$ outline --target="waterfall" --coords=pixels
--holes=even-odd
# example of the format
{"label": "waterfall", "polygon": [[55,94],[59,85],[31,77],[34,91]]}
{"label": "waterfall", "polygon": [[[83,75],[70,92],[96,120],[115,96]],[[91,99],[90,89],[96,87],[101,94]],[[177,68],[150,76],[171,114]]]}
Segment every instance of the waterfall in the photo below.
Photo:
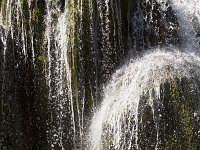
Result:
{"label": "waterfall", "polygon": [[181,14],[177,18],[180,25],[180,35],[182,38],[182,46],[188,48],[186,49],[191,49],[197,53],[199,53],[199,40],[200,42],[199,35],[198,35],[200,31],[199,25],[200,21],[200,14],[199,10],[200,2],[196,0],[192,0],[194,1],[183,1],[185,2],[179,1],[173,1],[171,2],[172,6],[177,14]]}
{"label": "waterfall", "polygon": [[[2,44],[1,49],[2,67],[1,76],[2,74],[1,82],[2,90],[1,94],[2,106],[2,114],[4,114],[4,107],[12,107],[10,103],[15,103],[15,108],[10,108],[9,115],[15,114],[18,119],[17,123],[22,126],[16,127],[17,132],[16,136],[21,138],[24,143],[19,145],[20,149],[24,149],[29,144],[33,146],[34,139],[24,146],[25,141],[23,136],[30,136],[36,132],[41,132],[41,138],[42,147],[47,147],[42,140],[42,138],[47,137],[47,143],[50,145],[51,149],[59,148],[64,149],[64,141],[69,138],[69,135],[75,136],[75,126],[71,86],[71,74],[67,56],[68,36],[68,19],[67,0],[64,3],[59,1],[34,1],[9,0],[5,1],[1,1],[1,12],[0,19],[1,31],[0,35]],[[14,87],[13,93],[17,97],[11,96],[9,101],[6,99],[9,89],[6,84],[10,85]],[[2,125],[6,128],[12,128],[11,125],[6,125],[6,121],[9,122],[9,117],[7,117]],[[33,81],[32,85],[23,85],[24,80],[34,80]],[[11,140],[10,137],[14,136],[7,134],[4,139],[4,133],[1,140],[1,141],[10,142],[5,140],[6,138]],[[11,73],[7,71],[8,65],[14,72],[13,76],[6,75]],[[68,126],[68,136],[63,132],[64,126]],[[23,105],[26,107],[34,107],[23,114],[25,109]],[[29,127],[34,128],[32,133],[24,130],[30,130]],[[22,90],[18,87],[18,82],[22,84]],[[33,79],[28,78],[29,75],[34,76]],[[13,139],[13,142],[19,143],[18,140]],[[24,75],[22,70],[28,70]],[[35,97],[29,99],[32,95],[33,92]],[[27,86],[34,86],[33,90]],[[34,147],[41,147],[39,143]],[[16,88],[20,89],[21,95]],[[23,98],[23,91],[26,93]],[[36,119],[33,123],[30,122],[34,119]],[[10,78],[11,81],[7,80],[6,78]],[[13,61],[11,57],[15,57]],[[35,101],[33,105],[31,101]],[[74,129],[70,129],[72,125]],[[10,145],[7,143],[8,149]],[[13,45],[13,48],[8,44]],[[31,115],[37,116],[35,118]],[[3,147],[2,142],[0,146]],[[15,82],[12,80],[18,80]],[[14,66],[10,65],[13,63]],[[28,118],[23,118],[25,116]]]}
{"label": "waterfall", "polygon": [[[104,99],[102,104],[99,110],[94,115],[91,127],[90,135],[91,145],[91,149],[140,149],[138,145],[138,115],[139,103],[145,98],[142,96],[146,96],[149,98],[147,102],[151,108],[154,113],[155,106],[154,101],[162,101],[160,96],[161,92],[161,85],[167,81],[174,80],[177,78],[181,80],[185,78],[192,81],[190,86],[191,90],[198,91],[198,86],[195,80],[198,80],[200,65],[200,58],[192,54],[179,52],[177,49],[173,49],[173,52],[166,52],[164,47],[163,50],[158,49],[154,52],[143,56],[143,57],[136,60],[132,60],[118,70],[116,72],[112,77],[111,81],[107,85],[104,90]],[[157,139],[157,143],[160,141]],[[157,130],[157,135],[159,134]]]}
{"label": "waterfall", "polygon": [[200,60],[199,56],[200,14],[199,8],[200,4],[199,0],[0,0],[0,149],[14,149],[18,150],[31,149],[58,150],[111,149],[199,149],[199,120],[199,91],[200,87],[199,74]]}
{"label": "waterfall", "polygon": [[[0,102],[1,100],[0,109],[0,129],[0,145],[1,149],[7,149],[12,148],[10,145],[19,149],[23,149],[29,139],[25,138],[25,134],[29,134],[29,132],[24,128],[25,124],[31,121],[26,118],[24,114],[30,114],[26,107],[30,107],[25,102],[25,96],[28,100],[31,96],[31,92],[27,89],[28,85],[31,90],[33,85],[30,85],[29,79],[31,78],[31,75],[27,73],[27,71],[24,66],[30,62],[34,62],[33,41],[31,21],[33,19],[26,16],[30,15],[31,5],[30,7],[31,0],[24,3],[19,0],[9,0],[7,1],[1,1],[0,14],[0,77]],[[28,59],[28,53],[32,53],[32,57]],[[22,14],[24,10],[28,10],[26,14]],[[30,65],[28,69],[30,69],[34,66]],[[25,82],[22,80],[24,79],[28,80]],[[22,109],[25,111],[22,114]],[[18,102],[20,98],[22,101]],[[29,93],[30,95],[26,97]],[[17,93],[21,92],[21,94]],[[30,26],[27,25],[30,24]]]}
{"label": "waterfall", "polygon": [[163,6],[162,8],[164,12],[166,9],[166,4],[169,3],[170,5],[177,15],[176,15],[178,20],[179,26],[179,36],[181,40],[181,47],[182,49],[186,49],[186,51],[192,51],[198,53],[199,49],[199,34],[200,30],[199,26],[200,20],[200,14],[199,10],[200,2],[197,0],[191,0],[193,1],[185,0],[186,1],[178,0],[168,0],[170,1],[165,0],[161,1],[157,0],[160,5]]}
{"label": "waterfall", "polygon": [[[196,96],[197,101],[191,103],[193,110],[188,115],[196,121],[198,125],[197,130],[191,121],[184,123],[184,116],[179,115],[181,122],[177,122],[178,124],[191,124],[193,131],[194,132],[184,135],[186,139],[194,138],[199,136],[199,84],[199,76],[200,58],[198,57],[199,51],[199,27],[200,23],[199,16],[200,15],[199,8],[200,4],[198,1],[157,0],[155,4],[151,4],[152,11],[156,4],[159,4],[159,9],[164,16],[169,9],[169,8],[173,10],[178,22],[178,38],[180,41],[180,45],[176,44],[179,48],[172,46],[174,43],[166,43],[170,46],[161,48],[153,48],[150,53],[144,54],[141,58],[131,59],[124,65],[118,68],[104,88],[103,97],[103,102],[97,109],[93,116],[88,137],[89,142],[88,145],[89,149],[114,149],[118,150],[123,149],[162,149],[167,146],[170,149],[177,149],[181,148],[186,149],[196,149],[198,146],[191,141],[186,145],[178,142],[179,138],[175,138],[169,145],[167,138],[168,136],[165,131],[170,130],[167,124],[173,124],[172,120],[176,121],[177,117],[169,119],[165,127],[163,129],[164,120],[166,115],[164,109],[168,106],[164,106],[172,99],[174,104],[180,102],[179,98],[175,96],[165,98],[167,94],[170,95],[171,91],[174,95],[177,87],[181,89],[180,83],[183,83],[187,88],[186,92],[188,91]],[[144,24],[143,19],[138,15],[145,15],[140,13],[133,16],[135,17],[133,25],[137,28],[140,18],[140,27],[143,29]],[[187,94],[183,93],[179,95],[188,103],[194,99],[190,96],[188,100]],[[167,27],[172,31],[177,29],[173,22],[168,22],[169,26]],[[180,131],[174,127],[173,136],[178,136]],[[183,115],[187,110],[182,110]],[[166,88],[170,83],[170,89]],[[174,109],[173,105],[168,109]],[[152,16],[151,17],[151,21],[153,21]],[[197,143],[200,141],[197,139]],[[138,31],[143,33],[143,31]]]}
{"label": "waterfall", "polygon": [[[71,110],[72,118],[74,124],[73,104],[71,104],[71,107],[66,104],[71,102],[71,85],[70,80],[71,80],[69,67],[67,55],[67,45],[68,41],[67,28],[67,2],[66,0],[63,12],[61,9],[61,3],[58,1],[46,1],[47,8],[46,21],[45,19],[46,24],[45,39],[47,46],[47,61],[45,69],[48,88],[49,109],[51,112],[51,117],[48,123],[49,127],[47,133],[48,139],[52,149],[56,148],[57,145],[63,149],[63,141],[63,129],[64,123],[63,119],[68,115],[68,110]],[[71,108],[65,108],[69,106]]]}

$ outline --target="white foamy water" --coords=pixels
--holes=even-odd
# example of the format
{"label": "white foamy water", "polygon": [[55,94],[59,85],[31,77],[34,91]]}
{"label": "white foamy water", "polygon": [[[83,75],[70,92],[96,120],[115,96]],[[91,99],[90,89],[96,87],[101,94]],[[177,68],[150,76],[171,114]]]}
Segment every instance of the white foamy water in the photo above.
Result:
{"label": "white foamy water", "polygon": [[199,49],[200,35],[200,1],[198,0],[156,0],[161,6],[162,10],[165,11],[167,10],[166,4],[169,3],[169,4],[176,15],[175,16],[177,19],[179,27],[178,33],[181,44],[181,48],[187,51],[194,52],[194,51],[198,53],[200,52]]}
{"label": "white foamy water", "polygon": [[[64,143],[63,136],[63,126],[66,126],[63,123],[63,118],[67,116],[70,110],[73,127],[74,135],[75,133],[75,127],[74,114],[72,98],[71,85],[71,71],[69,66],[67,54],[68,50],[68,12],[67,5],[69,1],[65,0],[65,4],[63,12],[61,10],[61,5],[59,0],[53,1],[46,0],[47,11],[46,18],[45,42],[47,46],[47,53],[45,70],[46,74],[46,78],[49,90],[48,94],[49,104],[49,108],[52,114],[56,115],[56,119],[52,117],[48,123],[50,127],[47,131],[48,142],[50,143],[52,149],[54,149],[55,145],[58,145],[64,150],[63,141]],[[66,108],[67,105],[71,108]],[[54,124],[51,122],[56,122]]]}
{"label": "white foamy water", "polygon": [[[147,94],[151,97],[150,93],[153,89],[158,100],[159,99],[160,93],[160,85],[171,79],[179,78],[180,79],[185,78],[192,79],[200,76],[200,58],[196,55],[199,51],[200,13],[200,1],[196,0],[156,0],[162,11],[167,11],[168,6],[167,3],[171,6],[179,25],[178,34],[179,35],[181,51],[184,51],[185,53],[179,51],[178,49],[174,48],[173,52],[168,52],[164,50],[156,49],[155,51],[145,55],[141,58],[136,60],[132,60],[122,67],[113,75],[111,80],[104,89],[104,98],[102,104],[96,112],[93,117],[89,135],[90,147],[91,150],[98,150],[105,149],[103,142],[107,136],[111,136],[112,143],[111,147],[114,149],[126,149],[126,150],[134,148],[138,149],[138,117],[137,119],[138,111],[138,106],[142,96]],[[128,133],[129,134],[128,138],[123,135]],[[134,145],[133,144],[132,140],[135,140]],[[126,130],[123,129],[125,125]],[[134,121],[134,126],[132,125]],[[109,139],[107,139],[108,143]]]}
{"label": "white foamy water", "polygon": [[200,38],[198,37],[197,36],[198,32],[200,32],[200,1],[198,0],[172,0],[170,1],[172,6],[172,7],[175,11],[177,15],[176,14],[179,23],[180,29],[179,33],[182,41],[182,47],[187,47],[185,48],[190,49],[193,51],[199,52],[199,46]]}
{"label": "white foamy water", "polygon": [[[117,150],[126,149],[126,150],[131,149],[134,147],[138,149],[137,141],[138,139],[138,120],[137,116],[138,112],[138,106],[142,95],[150,93],[150,91],[154,90],[157,97],[159,100],[160,90],[160,85],[171,79],[178,78],[185,78],[192,79],[200,75],[200,58],[192,54],[179,52],[177,49],[172,52],[167,52],[157,49],[156,51],[148,54],[139,59],[135,60],[130,60],[130,62],[123,66],[113,75],[111,80],[105,88],[104,91],[104,99],[102,104],[99,109],[94,115],[90,129],[90,150],[99,150],[103,149],[103,137],[107,136],[104,134],[112,135],[112,147]],[[126,138],[123,135],[129,133],[130,137]],[[125,132],[122,130],[124,125],[127,127]],[[133,138],[135,141],[134,146],[132,143]],[[134,127],[130,122],[134,122]]]}

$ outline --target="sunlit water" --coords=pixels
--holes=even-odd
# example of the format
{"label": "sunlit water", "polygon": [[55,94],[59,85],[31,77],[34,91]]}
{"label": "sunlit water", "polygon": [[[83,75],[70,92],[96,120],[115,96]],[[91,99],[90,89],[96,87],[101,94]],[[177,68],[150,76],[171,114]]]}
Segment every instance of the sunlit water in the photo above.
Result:
{"label": "sunlit water", "polygon": [[[160,92],[160,86],[165,83],[176,78],[182,79],[183,78],[191,79],[200,77],[200,57],[198,57],[199,49],[199,34],[200,30],[199,26],[200,22],[200,2],[197,0],[188,1],[190,0],[181,1],[183,0],[157,0],[160,7],[163,12],[167,11],[168,7],[171,6],[176,15],[179,26],[178,33],[181,44],[180,49],[172,47],[170,48],[157,48],[153,50],[153,52],[147,54],[135,60],[130,60],[113,74],[112,78],[109,83],[105,86],[104,91],[103,101],[101,105],[94,114],[89,134],[89,147],[91,150],[95,149],[96,150],[105,149],[105,140],[109,141],[109,137],[112,140],[110,148],[117,149],[139,149],[138,142],[138,110],[139,104],[143,95],[149,95],[151,98],[151,92],[155,90],[156,99],[159,100]],[[195,80],[191,85],[195,87]],[[126,129],[123,131],[124,125]],[[126,137],[127,132],[129,136]]]}
{"label": "sunlit water", "polygon": [[[153,51],[143,55],[141,58],[127,60],[125,64],[113,74],[111,79],[104,88],[103,93],[103,101],[94,114],[91,120],[91,126],[89,126],[88,141],[84,144],[85,128],[87,127],[84,123],[85,117],[90,117],[84,115],[86,97],[73,99],[72,88],[72,75],[69,64],[69,45],[73,46],[76,44],[73,35],[83,34],[83,24],[84,12],[83,7],[84,1],[75,1],[65,0],[65,6],[61,8],[61,1],[57,0],[44,0],[46,8],[45,7],[44,24],[45,28],[43,40],[41,45],[45,52],[43,56],[38,56],[34,53],[38,51],[34,46],[34,28],[32,23],[34,12],[32,4],[33,0],[28,0],[27,4],[28,15],[30,16],[28,20],[23,13],[25,8],[21,0],[9,0],[1,2],[3,5],[0,12],[0,38],[3,44],[2,55],[2,74],[4,75],[6,71],[6,63],[9,62],[6,54],[8,50],[9,33],[12,41],[17,41],[15,45],[20,47],[17,51],[13,51],[21,54],[25,64],[27,59],[31,58],[34,68],[37,60],[44,61],[44,69],[46,80],[48,102],[47,103],[47,109],[51,115],[46,118],[47,127],[46,132],[48,143],[52,149],[56,149],[56,146],[63,150],[66,137],[72,140],[74,147],[82,145],[89,145],[88,149],[95,150],[102,149],[102,141],[105,136],[104,130],[113,136],[112,148],[117,149],[129,149],[134,148],[138,149],[138,106],[142,95],[146,94],[151,97],[151,91],[155,91],[155,95],[159,100],[160,92],[160,85],[171,79],[178,78],[185,78],[192,79],[199,76],[200,60],[198,56],[199,52],[200,32],[200,0],[157,0],[153,2],[149,0],[144,1],[152,4],[152,12],[156,1],[159,5],[159,11],[165,12],[171,7],[178,23],[178,35],[179,43],[173,46],[161,48],[154,48],[147,51]],[[98,74],[98,60],[102,52],[103,57],[102,64],[105,72],[101,74],[107,79],[112,69],[116,67],[111,56],[116,55],[117,50],[122,51],[123,43],[122,37],[123,33],[122,24],[121,3],[109,0],[96,2],[97,8],[94,8],[94,2],[90,0],[88,3],[89,12],[88,30],[90,30],[92,39],[91,43],[95,45],[94,51],[96,66],[96,74]],[[142,40],[141,49],[144,49],[144,31],[145,25],[143,19],[148,19],[147,15],[152,17],[154,13],[151,12],[145,16],[143,10],[139,7],[143,1],[137,0],[137,11],[133,18],[129,18],[129,13],[126,19],[130,19],[137,39]],[[100,28],[98,29],[102,35],[102,42],[99,50],[95,49],[97,46],[95,41],[98,37],[96,29],[97,27],[94,16],[98,12]],[[129,138],[124,138],[123,124],[127,125],[125,133],[129,133]],[[3,75],[2,80],[3,87],[7,84],[7,78]],[[172,22],[169,22],[169,29],[176,30]],[[66,126],[65,118],[69,118],[70,126]],[[75,29],[75,23],[80,24],[80,29]],[[31,57],[28,57],[28,49],[31,49]],[[80,19],[78,23],[74,21],[76,17]],[[2,93],[1,97],[3,97],[8,93]],[[26,23],[31,26],[27,29]],[[110,32],[113,27],[115,32]],[[86,62],[80,62],[81,66]],[[15,64],[16,70],[19,64]],[[63,131],[67,128],[69,132]],[[150,20],[149,27],[151,22],[156,20]],[[79,49],[84,52],[79,45]],[[85,89],[80,92],[84,93]],[[155,31],[159,30],[155,27]],[[111,39],[114,35],[115,39]],[[96,87],[98,85],[96,80]]]}
{"label": "sunlit water", "polygon": [[[127,64],[123,66],[113,75],[111,80],[105,88],[104,91],[104,99],[102,104],[94,115],[91,126],[90,131],[90,138],[91,149],[102,149],[103,136],[105,136],[105,134],[112,135],[113,138],[112,141],[114,149],[131,149],[134,147],[138,148],[137,145],[138,136],[137,138],[138,130],[138,106],[142,96],[150,94],[149,95],[151,98],[151,91],[155,91],[156,99],[159,99],[160,93],[160,85],[166,82],[177,78],[181,79],[185,77],[189,79],[192,79],[200,75],[200,58],[192,54],[182,53],[175,49],[173,52],[167,52],[164,50],[156,49],[155,51],[145,55],[143,57],[136,60],[131,60]],[[131,136],[126,139],[123,135],[129,132]],[[122,130],[124,125],[127,127],[125,132]],[[132,140],[135,139],[135,145],[133,145]],[[127,122],[127,119],[132,121]],[[130,143],[129,146],[125,144]],[[135,126],[131,123],[134,122]],[[108,126],[108,129],[104,128]]]}

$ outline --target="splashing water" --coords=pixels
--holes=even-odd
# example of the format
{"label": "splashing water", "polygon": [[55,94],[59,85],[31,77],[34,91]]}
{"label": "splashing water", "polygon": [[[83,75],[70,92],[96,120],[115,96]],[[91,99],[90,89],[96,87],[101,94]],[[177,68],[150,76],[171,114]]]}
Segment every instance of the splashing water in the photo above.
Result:
{"label": "splashing water", "polygon": [[[161,9],[164,11],[166,11],[169,6],[171,6],[176,15],[178,23],[179,23],[179,32],[178,30],[179,37],[181,41],[181,48],[186,51],[194,52],[199,53],[199,49],[200,35],[199,37],[200,29],[199,25],[200,23],[200,11],[199,9],[200,5],[200,1],[196,0],[155,0],[161,5]],[[167,3],[169,3],[168,7],[167,8]]]}
{"label": "splashing water", "polygon": [[[0,25],[4,30],[7,33],[5,34],[1,34],[1,36],[4,35],[6,36],[3,38],[7,39],[7,36],[10,30],[11,34],[11,37],[14,38],[14,33],[16,26],[21,32],[21,39],[20,39],[22,42],[22,52],[25,57],[25,61],[26,61],[27,53],[28,46],[26,45],[28,44],[27,39],[29,34],[30,34],[32,41],[32,52],[33,60],[34,62],[34,57],[33,42],[32,25],[29,32],[26,31],[26,23],[24,22],[28,22],[31,26],[31,17],[27,21],[25,15],[23,15],[23,11],[24,7],[23,2],[19,0],[6,0],[8,1],[1,2],[3,6],[0,11]],[[26,9],[29,9],[28,14],[31,16],[31,0],[28,0],[27,2],[28,4]],[[16,22],[15,27],[14,24],[15,20]],[[5,47],[7,46],[5,45],[4,45]],[[13,15],[14,14],[16,15]]]}
{"label": "splashing water", "polygon": [[[176,48],[172,51],[158,49],[136,60],[131,60],[114,74],[111,80],[104,89],[104,99],[102,104],[94,115],[90,129],[89,148],[93,150],[104,149],[140,149],[139,140],[139,121],[138,117],[140,104],[144,95],[159,100],[161,95],[161,85],[176,78],[182,79],[183,78],[191,79],[191,86],[198,87],[195,82],[200,74],[200,58],[191,52],[199,53],[200,31],[200,10],[199,12],[200,1],[196,0],[158,0],[152,1],[148,0],[124,1],[113,1],[109,0],[103,1],[98,1],[48,0],[36,1],[30,0],[26,1],[18,0],[2,0],[0,14],[0,45],[2,48],[0,64],[2,84],[1,92],[2,104],[14,104],[13,98],[8,99],[7,97],[16,97],[4,92],[8,84],[8,90],[14,87],[18,90],[18,79],[19,85],[25,81],[28,74],[31,76],[28,81],[37,82],[32,76],[37,75],[39,67],[45,74],[46,80],[44,81],[46,93],[42,93],[42,102],[44,96],[46,98],[44,106],[33,106],[34,112],[36,107],[47,108],[47,112],[42,112],[38,111],[38,115],[45,116],[45,140],[50,149],[77,149],[84,145],[84,136],[90,114],[89,114],[98,102],[93,100],[92,82],[94,75],[96,90],[95,99],[98,99],[98,87],[109,79],[110,74],[115,68],[118,63],[124,56],[128,45],[133,45],[134,51],[146,50],[144,45],[152,42],[145,39],[145,33],[152,32],[151,28],[153,28],[156,36],[163,36],[162,30],[159,26],[159,19],[164,18],[167,14],[167,10],[171,7],[176,19],[178,23],[178,37],[180,43],[174,42],[179,49]],[[172,18],[169,22],[169,28],[174,28],[175,31],[176,26]],[[91,109],[88,103],[90,95],[93,102]],[[10,74],[16,71],[20,74],[9,78]],[[42,103],[37,98],[38,94],[34,94],[38,105]],[[40,87],[39,80],[38,83],[34,83],[40,92]],[[3,117],[8,118],[7,115],[2,108]],[[26,93],[26,88],[30,85],[26,83],[23,89]],[[87,69],[95,62],[94,69]],[[153,100],[149,104],[153,112]],[[37,5],[43,4],[45,8],[39,8]],[[129,41],[132,35],[136,40]],[[5,119],[3,124],[7,132]],[[41,118],[36,116],[36,123]],[[159,143],[158,131],[156,142]],[[22,105],[26,102],[23,96]],[[30,113],[28,118],[35,117]],[[30,129],[33,126],[30,118]],[[27,99],[27,103],[31,105],[31,101]],[[43,18],[39,21],[37,15]],[[40,31],[44,33],[35,36]],[[155,96],[152,96],[152,91],[155,91]],[[10,132],[10,137],[12,137],[14,132]],[[30,143],[35,140],[30,137]],[[30,86],[30,93],[34,92]],[[13,110],[17,110],[17,103]],[[146,6],[141,9],[141,4]],[[159,13],[156,11],[162,11],[165,13]],[[43,128],[39,124],[38,129]],[[12,52],[13,58],[9,57]],[[134,32],[134,34],[123,32]],[[154,17],[153,13],[158,13]],[[147,21],[149,16],[151,21]],[[9,70],[9,66],[14,69]],[[20,145],[16,140],[16,145]],[[20,55],[20,58],[14,57]],[[137,10],[132,12],[131,9]],[[12,44],[12,48],[8,47]],[[87,88],[91,88],[87,92]],[[25,118],[25,122],[29,120]],[[9,124],[13,125],[13,121]],[[158,148],[158,144],[154,147]],[[91,41],[86,36],[90,37]],[[147,32],[144,31],[149,28]]]}
{"label": "splashing water", "polygon": [[[151,97],[150,92],[154,90],[157,100],[160,96],[160,85],[165,83],[167,81],[176,78],[180,79],[185,77],[189,79],[192,79],[200,75],[200,58],[192,54],[186,53],[182,53],[177,50],[173,52],[167,52],[157,49],[156,51],[146,55],[141,58],[134,61],[131,60],[128,64],[124,65],[121,69],[117,70],[109,84],[105,87],[104,92],[104,99],[102,104],[100,108],[94,115],[91,126],[90,131],[90,149],[104,149],[104,138],[108,135],[112,135],[112,148],[117,149],[130,149],[134,148],[139,149],[137,144],[138,138],[138,106],[143,95],[149,94],[149,97]],[[123,135],[127,133],[131,134],[128,138]],[[126,130],[124,132],[123,127],[126,126]],[[132,122],[134,122],[134,127],[132,123]]]}
{"label": "splashing water", "polygon": [[[138,111],[141,98],[145,95],[152,97],[151,93],[154,91],[156,96],[153,98],[159,100],[161,91],[160,87],[165,83],[172,80],[186,78],[192,81],[191,88],[196,86],[195,79],[199,77],[200,73],[200,58],[195,54],[199,53],[199,34],[200,30],[199,26],[200,22],[200,12],[199,10],[200,2],[197,0],[188,1],[190,0],[181,1],[183,0],[156,0],[162,11],[166,11],[171,6],[176,15],[179,26],[178,34],[179,34],[181,51],[186,51],[185,53],[181,52],[176,48],[171,52],[162,49],[167,49],[169,48],[157,49],[155,51],[145,55],[141,58],[136,60],[132,60],[120,69],[113,75],[111,80],[104,89],[104,99],[102,104],[93,117],[89,135],[90,149],[111,149],[109,148],[118,149],[140,149],[138,143]],[[159,141],[157,132],[157,142]],[[157,149],[157,143],[154,149]],[[127,138],[126,134],[130,135]]]}
{"label": "splashing water", "polygon": [[[69,67],[67,53],[68,41],[68,37],[67,30],[68,32],[67,4],[67,0],[65,2],[64,10],[62,13],[61,6],[59,1],[46,1],[47,8],[46,27],[45,35],[46,39],[47,49],[47,57],[46,74],[49,91],[49,95],[48,95],[50,110],[54,114],[51,119],[49,123],[50,127],[48,131],[47,130],[48,140],[53,150],[55,145],[59,145],[63,150],[63,125],[64,127],[63,120],[70,112],[73,126],[73,130],[75,133],[75,128],[74,113],[72,100],[71,83],[71,73]],[[68,106],[69,108],[65,108]],[[56,118],[54,116],[55,114]],[[71,132],[73,131],[68,131]],[[70,134],[72,133],[67,133]]]}
{"label": "splashing water", "polygon": [[196,52],[200,51],[199,50],[199,45],[200,39],[198,33],[199,35],[200,30],[199,26],[200,22],[200,11],[199,9],[200,5],[200,1],[196,0],[187,0],[183,1],[179,0],[178,1],[172,0],[171,3],[172,6],[175,12],[178,14],[177,17],[180,27],[180,32],[179,32],[182,42],[182,47],[186,47],[186,48]]}

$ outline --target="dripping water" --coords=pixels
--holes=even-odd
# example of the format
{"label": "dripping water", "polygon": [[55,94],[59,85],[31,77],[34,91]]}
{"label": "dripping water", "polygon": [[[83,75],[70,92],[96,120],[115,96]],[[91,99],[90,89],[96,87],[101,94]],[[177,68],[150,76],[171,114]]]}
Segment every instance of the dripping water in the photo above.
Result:
{"label": "dripping water", "polygon": [[[104,99],[102,104],[99,109],[94,115],[91,126],[90,137],[89,139],[91,144],[90,149],[104,149],[104,140],[108,140],[110,147],[108,148],[121,149],[139,149],[138,144],[138,109],[142,94],[143,95],[148,95],[148,93],[151,98],[151,91],[155,91],[156,99],[160,100],[160,85],[165,83],[168,79],[169,80],[177,78],[181,79],[185,77],[189,79],[197,78],[200,74],[199,70],[200,68],[200,59],[199,57],[189,53],[183,53],[178,50],[174,48],[173,52],[167,52],[164,50],[157,49],[149,54],[143,56],[143,57],[136,60],[132,60],[118,70],[116,72],[112,77],[111,81],[107,85],[104,90]],[[125,133],[129,133],[130,137],[123,136]],[[194,81],[192,86],[196,84]],[[125,132],[123,129],[125,124]]]}
{"label": "dripping water", "polygon": [[[143,56],[143,57],[135,60],[131,60],[114,73],[110,81],[104,88],[103,102],[94,114],[90,128],[89,137],[89,149],[141,149],[140,140],[138,134],[138,128],[139,104],[141,103],[143,95],[147,95],[151,99],[160,100],[161,86],[167,82],[176,78],[181,79],[186,78],[192,82],[190,88],[199,93],[199,88],[196,83],[200,74],[199,70],[200,68],[200,58],[198,57],[199,49],[199,14],[199,10],[200,2],[193,0],[194,1],[155,0],[163,12],[166,12],[170,6],[174,12],[178,22],[178,36],[180,43],[175,44],[181,49],[174,47],[169,43],[170,47],[158,48],[152,52]],[[159,136],[159,129],[157,125],[156,130],[157,134],[156,139],[156,144],[154,145],[154,149],[158,149],[160,141]],[[155,116],[151,100],[149,103],[153,113],[153,119]],[[136,15],[133,24],[137,22],[140,16]],[[140,21],[142,30],[144,21]],[[171,30],[176,30],[172,25]],[[154,91],[154,95],[152,99],[152,91]],[[138,2],[138,8],[140,5]],[[139,15],[143,15],[141,12]]]}

